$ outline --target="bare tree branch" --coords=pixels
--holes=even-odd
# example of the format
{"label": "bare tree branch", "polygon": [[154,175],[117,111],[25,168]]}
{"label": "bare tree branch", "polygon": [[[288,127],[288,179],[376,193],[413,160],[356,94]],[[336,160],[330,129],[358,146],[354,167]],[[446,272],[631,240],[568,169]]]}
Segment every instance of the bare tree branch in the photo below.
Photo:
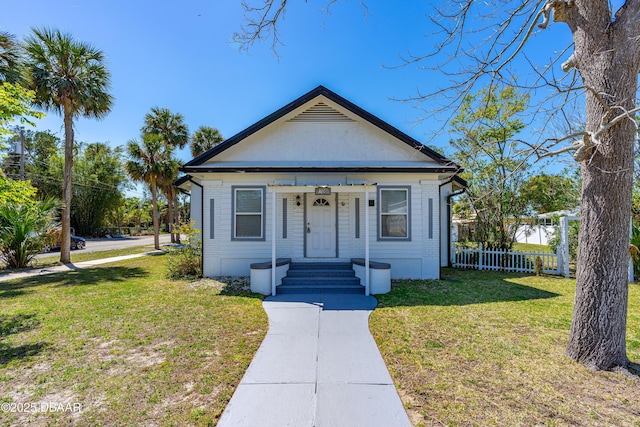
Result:
{"label": "bare tree branch", "polygon": [[277,25],[284,17],[285,8],[288,0],[265,0],[263,6],[251,6],[246,0],[242,0],[242,5],[246,24],[242,27],[240,32],[234,34],[232,39],[240,45],[240,49],[246,51],[257,42],[266,39],[271,38],[271,47],[273,52],[277,55],[277,46],[282,45],[280,39]]}

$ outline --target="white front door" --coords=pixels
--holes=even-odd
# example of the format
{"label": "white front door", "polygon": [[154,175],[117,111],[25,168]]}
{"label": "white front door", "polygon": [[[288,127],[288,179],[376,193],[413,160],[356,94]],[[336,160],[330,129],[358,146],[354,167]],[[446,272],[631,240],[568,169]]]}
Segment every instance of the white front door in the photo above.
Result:
{"label": "white front door", "polygon": [[306,229],[307,237],[307,257],[336,257],[336,214],[335,197],[323,196],[314,196],[310,198],[308,209]]}

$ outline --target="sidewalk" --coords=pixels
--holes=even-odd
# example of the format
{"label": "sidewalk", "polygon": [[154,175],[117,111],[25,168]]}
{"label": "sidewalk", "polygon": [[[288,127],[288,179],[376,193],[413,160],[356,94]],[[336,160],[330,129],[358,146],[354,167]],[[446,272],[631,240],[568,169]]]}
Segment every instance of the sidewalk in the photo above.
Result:
{"label": "sidewalk", "polygon": [[391,378],[368,328],[368,317],[377,304],[376,298],[354,295],[305,294],[270,297],[263,302],[270,324],[267,335],[218,423],[219,427],[259,426],[263,427],[276,426],[312,427],[343,426],[355,427],[388,426],[401,427],[411,425]]}
{"label": "sidewalk", "polygon": [[67,264],[58,266],[39,268],[34,268],[24,271],[0,274],[0,282],[16,279],[43,275],[80,269],[113,262],[141,257],[149,255],[162,253],[162,251],[151,251],[149,252],[113,257]]}

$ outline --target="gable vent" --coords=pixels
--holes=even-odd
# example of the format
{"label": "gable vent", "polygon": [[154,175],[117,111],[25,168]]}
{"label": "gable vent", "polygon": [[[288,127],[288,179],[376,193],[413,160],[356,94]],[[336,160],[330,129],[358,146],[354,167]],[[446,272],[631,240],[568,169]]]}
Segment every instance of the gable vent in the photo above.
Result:
{"label": "gable vent", "polygon": [[288,120],[290,122],[354,122],[356,121],[342,113],[322,102],[320,102],[294,117]]}

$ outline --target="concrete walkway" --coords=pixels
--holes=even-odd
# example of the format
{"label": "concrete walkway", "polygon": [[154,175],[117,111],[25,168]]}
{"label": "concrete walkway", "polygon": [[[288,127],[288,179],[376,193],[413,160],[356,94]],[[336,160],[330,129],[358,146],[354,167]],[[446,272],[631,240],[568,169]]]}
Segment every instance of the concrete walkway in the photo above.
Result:
{"label": "concrete walkway", "polygon": [[221,418],[218,427],[260,426],[265,427],[274,426],[314,427],[341,426],[357,427],[388,426],[399,427],[411,425],[391,378],[368,328],[368,317],[377,304],[375,298],[356,295],[309,294],[305,295],[284,295],[267,298],[263,303],[270,322],[269,331]]}
{"label": "concrete walkway", "polygon": [[80,269],[94,266],[109,263],[150,255],[164,253],[161,251],[152,251],[143,253],[120,256],[66,264],[57,266],[49,267],[27,269],[20,271],[0,274],[0,282],[16,279],[43,275]]}

